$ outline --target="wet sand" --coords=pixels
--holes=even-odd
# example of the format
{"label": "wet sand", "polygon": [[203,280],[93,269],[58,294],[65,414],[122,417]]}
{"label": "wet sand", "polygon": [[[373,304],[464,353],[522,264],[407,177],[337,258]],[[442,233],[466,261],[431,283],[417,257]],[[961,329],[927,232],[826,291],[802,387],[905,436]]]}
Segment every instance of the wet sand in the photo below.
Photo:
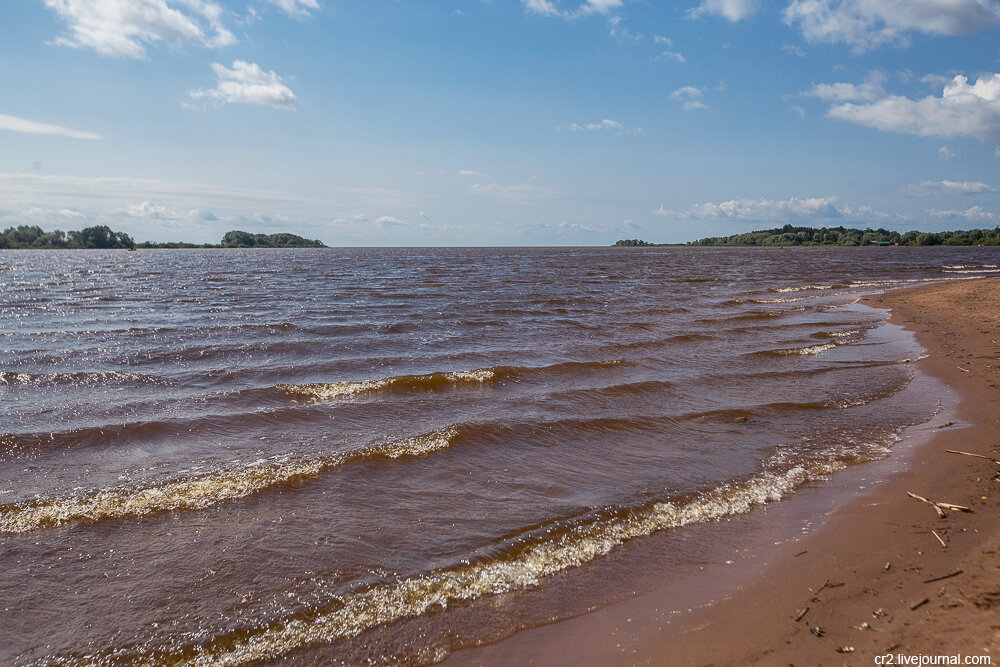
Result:
{"label": "wet sand", "polygon": [[[537,664],[710,665],[872,665],[876,656],[888,654],[986,656],[1000,662],[1000,463],[1000,384],[1000,280],[974,280],[899,290],[865,300],[871,305],[892,310],[892,322],[913,331],[929,354],[918,367],[958,393],[959,403],[922,428],[926,438],[913,452],[839,475],[830,486],[845,489],[843,502],[831,504],[820,527],[804,539],[758,547],[734,573],[720,571],[616,604],[581,617],[522,632],[496,644],[458,652],[445,662],[450,665]],[[719,602],[687,613],[677,613],[675,600],[699,595]],[[972,512],[944,508],[941,518],[933,506],[909,497],[907,491],[933,501],[968,507]],[[848,492],[851,485],[867,488],[862,494]],[[986,458],[947,452],[956,449]]]}

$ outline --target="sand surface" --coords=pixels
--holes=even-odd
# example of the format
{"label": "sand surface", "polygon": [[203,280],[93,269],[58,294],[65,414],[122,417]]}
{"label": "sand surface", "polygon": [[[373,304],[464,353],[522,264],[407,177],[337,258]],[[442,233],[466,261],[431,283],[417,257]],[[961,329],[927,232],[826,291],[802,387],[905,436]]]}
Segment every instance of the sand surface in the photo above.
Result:
{"label": "sand surface", "polygon": [[[877,656],[987,656],[1000,665],[1000,463],[1000,393],[1000,280],[973,280],[899,290],[866,299],[871,306],[892,309],[892,322],[912,330],[929,353],[918,367],[958,393],[957,408],[922,428],[929,435],[898,473],[879,463],[863,474],[880,476],[869,490],[838,505],[817,531],[800,541],[766,550],[737,577],[701,578],[685,585],[703,587],[716,604],[679,615],[671,611],[671,600],[698,592],[676,585],[576,618],[525,631],[497,644],[456,652],[445,662],[450,665],[534,664],[599,665],[873,665]],[[933,501],[968,507],[970,512],[945,508],[942,519],[933,506],[908,497],[907,491]],[[956,449],[986,458],[947,452]]]}

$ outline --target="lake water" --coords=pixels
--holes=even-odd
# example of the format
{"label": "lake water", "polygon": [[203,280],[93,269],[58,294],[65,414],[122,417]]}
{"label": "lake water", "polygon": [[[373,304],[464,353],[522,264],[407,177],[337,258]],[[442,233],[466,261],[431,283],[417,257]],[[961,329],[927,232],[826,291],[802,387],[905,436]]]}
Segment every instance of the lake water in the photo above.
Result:
{"label": "lake water", "polygon": [[906,427],[928,421],[938,408],[937,398],[912,386],[920,347],[881,312],[857,303],[862,294],[909,285],[998,274],[997,248],[511,248],[138,251],[0,252],[0,664],[245,664],[285,657],[296,663],[431,663],[456,650],[620,599],[727,556],[741,538],[720,521],[775,501],[847,467],[886,457]]}

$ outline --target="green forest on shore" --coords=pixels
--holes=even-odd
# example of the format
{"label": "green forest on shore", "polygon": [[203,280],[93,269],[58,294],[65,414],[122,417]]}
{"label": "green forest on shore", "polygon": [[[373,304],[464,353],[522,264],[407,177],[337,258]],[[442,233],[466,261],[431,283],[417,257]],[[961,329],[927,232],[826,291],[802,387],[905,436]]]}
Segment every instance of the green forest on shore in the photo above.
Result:
{"label": "green forest on shore", "polygon": [[6,228],[0,235],[0,249],[127,249],[220,248],[284,248],[327,247],[321,241],[307,239],[291,233],[257,234],[236,230],[226,232],[219,244],[197,244],[181,242],[145,242],[137,243],[126,233],[113,231],[108,226],[95,226],[76,231],[55,230],[49,233],[37,226],[22,226]]}
{"label": "green forest on shore", "polygon": [[708,237],[683,244],[656,244],[637,239],[622,239],[613,245],[623,247],[637,247],[667,245],[708,246],[816,246],[820,245],[839,246],[883,245],[919,246],[948,245],[968,246],[973,245],[1000,245],[1000,228],[931,232],[909,231],[901,233],[884,229],[857,229],[841,227],[799,227],[788,224],[784,227],[719,237]]}

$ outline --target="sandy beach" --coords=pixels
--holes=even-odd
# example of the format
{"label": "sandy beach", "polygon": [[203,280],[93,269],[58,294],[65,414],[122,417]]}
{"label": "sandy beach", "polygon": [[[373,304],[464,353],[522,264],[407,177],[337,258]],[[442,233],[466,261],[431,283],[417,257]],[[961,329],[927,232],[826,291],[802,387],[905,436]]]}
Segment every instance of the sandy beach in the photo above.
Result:
{"label": "sandy beach", "polygon": [[[1000,445],[1000,280],[973,280],[898,290],[865,299],[869,305],[891,310],[891,322],[914,332],[928,354],[917,367],[950,388],[960,400],[922,428],[921,442],[906,454],[904,467],[885,462],[860,467],[869,471],[842,474],[868,476],[865,492],[850,494],[808,537],[776,546],[749,559],[741,574],[707,578],[708,593],[717,603],[679,615],[671,606],[671,596],[692,594],[674,587],[631,599],[577,618],[522,632],[496,644],[454,653],[446,664],[859,665],[875,665],[877,656],[922,656],[1000,657],[1000,556]],[[693,585],[707,585],[704,577]]]}

